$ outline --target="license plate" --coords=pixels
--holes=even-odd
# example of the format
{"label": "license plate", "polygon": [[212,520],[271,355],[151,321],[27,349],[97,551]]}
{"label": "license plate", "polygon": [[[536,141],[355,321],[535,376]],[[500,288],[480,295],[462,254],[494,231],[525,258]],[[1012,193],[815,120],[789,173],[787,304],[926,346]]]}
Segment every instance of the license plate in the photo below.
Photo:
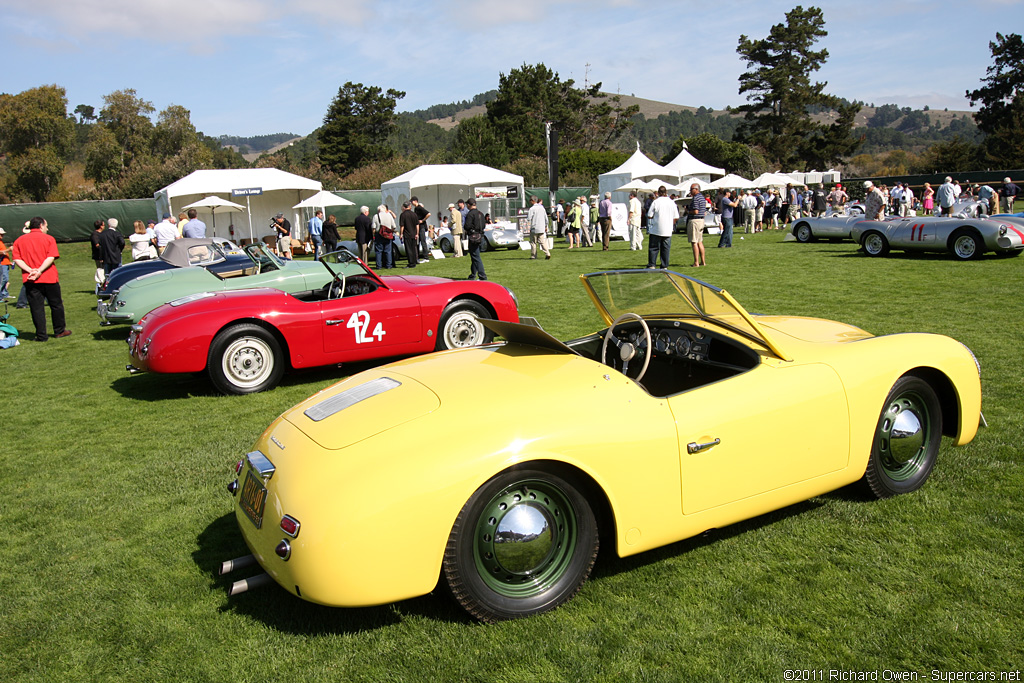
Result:
{"label": "license plate", "polygon": [[239,505],[246,515],[254,524],[257,528],[261,528],[267,491],[260,480],[254,475],[252,471],[248,471],[241,492]]}

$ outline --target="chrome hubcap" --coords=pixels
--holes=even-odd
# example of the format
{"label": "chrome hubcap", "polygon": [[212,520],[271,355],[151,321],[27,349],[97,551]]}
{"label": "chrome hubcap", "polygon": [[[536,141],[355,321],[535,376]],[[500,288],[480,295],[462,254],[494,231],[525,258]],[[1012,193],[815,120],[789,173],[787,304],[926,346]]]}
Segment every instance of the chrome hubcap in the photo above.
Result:
{"label": "chrome hubcap", "polygon": [[886,411],[878,431],[879,445],[882,466],[889,477],[897,481],[903,481],[911,477],[921,468],[925,461],[929,430],[931,429],[930,417],[925,407],[908,394],[895,399]]}
{"label": "chrome hubcap", "polygon": [[529,575],[535,569],[543,564],[550,554],[554,542],[550,530],[552,521],[543,510],[528,503],[513,508],[497,525],[494,536],[494,556],[501,568],[508,573],[519,575]]}

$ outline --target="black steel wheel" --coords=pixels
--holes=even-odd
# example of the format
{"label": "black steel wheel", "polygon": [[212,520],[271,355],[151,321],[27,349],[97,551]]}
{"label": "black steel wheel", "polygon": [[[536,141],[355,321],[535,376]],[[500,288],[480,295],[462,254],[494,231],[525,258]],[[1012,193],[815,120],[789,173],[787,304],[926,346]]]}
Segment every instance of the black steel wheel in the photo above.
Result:
{"label": "black steel wheel", "polygon": [[452,239],[448,237],[442,237],[439,243],[439,247],[443,253],[448,254],[454,251]]}
{"label": "black steel wheel", "polygon": [[554,609],[576,594],[591,572],[599,547],[598,528],[592,509],[576,484],[571,480],[541,469],[512,469],[495,476],[475,492],[459,513],[450,535],[443,558],[443,576],[455,600],[475,618],[488,623],[534,615]]}
{"label": "black steel wheel", "polygon": [[493,319],[493,317],[481,303],[469,300],[450,302],[443,312],[438,326],[435,350],[442,350],[471,347],[489,343],[493,340],[493,333],[480,322],[479,318]]}
{"label": "black steel wheel", "polygon": [[880,233],[876,231],[870,231],[863,236],[862,241],[862,246],[867,255],[874,257],[884,256],[889,253],[889,244],[885,237]]}
{"label": "black steel wheel", "polygon": [[921,487],[927,479],[934,466],[941,439],[942,427],[941,407],[934,391],[928,383],[916,377],[901,377],[890,391],[883,405],[875,431],[870,455],[864,479],[872,492],[880,499],[913,491]]}
{"label": "black steel wheel", "polygon": [[225,394],[243,394],[254,393],[271,389],[279,383],[284,373],[285,360],[280,344],[274,335],[263,327],[249,323],[230,326],[218,334],[211,345],[207,365],[209,375],[214,385]]}

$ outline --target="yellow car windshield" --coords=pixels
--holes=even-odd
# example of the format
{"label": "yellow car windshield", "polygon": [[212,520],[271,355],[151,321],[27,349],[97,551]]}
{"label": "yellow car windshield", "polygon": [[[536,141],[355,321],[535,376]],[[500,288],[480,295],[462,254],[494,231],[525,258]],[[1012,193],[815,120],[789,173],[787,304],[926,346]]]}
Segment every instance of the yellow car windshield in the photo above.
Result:
{"label": "yellow car windshield", "polygon": [[728,327],[752,339],[771,347],[762,330],[727,292],[703,282],[671,271],[661,270],[622,270],[587,274],[581,277],[608,325],[625,313],[634,313],[647,318],[666,318],[695,317]]}

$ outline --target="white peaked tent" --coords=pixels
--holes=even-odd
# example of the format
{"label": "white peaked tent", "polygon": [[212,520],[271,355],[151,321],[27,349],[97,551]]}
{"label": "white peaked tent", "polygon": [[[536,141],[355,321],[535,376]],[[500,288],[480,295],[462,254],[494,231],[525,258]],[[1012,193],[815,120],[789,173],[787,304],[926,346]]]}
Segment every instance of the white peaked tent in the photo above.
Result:
{"label": "white peaked tent", "polygon": [[612,192],[612,201],[616,203],[627,203],[629,199],[628,192],[624,191],[617,191],[617,189],[636,179],[664,181],[666,185],[673,185],[678,182],[678,176],[651,160],[640,151],[639,143],[637,143],[637,149],[629,159],[617,168],[598,176],[598,188],[599,194],[603,199],[604,191]]}
{"label": "white peaked tent", "polygon": [[[258,239],[273,234],[269,226],[271,218],[280,212],[285,214],[293,226],[293,236],[304,227],[299,225],[301,217],[292,207],[297,203],[322,190],[322,183],[272,168],[256,169],[234,169],[198,170],[154,193],[158,214],[169,213],[176,216],[182,207],[209,195],[217,195],[246,206],[248,211],[248,219],[245,226],[235,226],[233,238],[238,239],[245,237]],[[232,194],[237,190],[246,190],[245,194]]]}
{"label": "white peaked tent", "polygon": [[430,223],[436,224],[439,212],[443,215],[449,203],[456,203],[458,199],[476,198],[479,211],[497,216],[490,210],[491,202],[497,199],[497,192],[480,191],[477,198],[477,188],[502,188],[502,192],[516,186],[520,203],[525,200],[524,177],[479,164],[452,164],[448,165],[424,165],[381,184],[381,202],[397,213],[401,212],[402,204],[415,195],[431,214]]}
{"label": "white peaked tent", "polygon": [[743,189],[756,187],[750,180],[749,180],[735,174],[729,174],[709,184],[711,187],[719,189]]}
{"label": "white peaked tent", "polygon": [[665,169],[675,174],[678,179],[695,176],[706,182],[710,181],[710,176],[715,175],[722,176],[726,174],[723,168],[714,167],[697,159],[689,152],[684,141],[683,147],[678,155],[664,166]]}

